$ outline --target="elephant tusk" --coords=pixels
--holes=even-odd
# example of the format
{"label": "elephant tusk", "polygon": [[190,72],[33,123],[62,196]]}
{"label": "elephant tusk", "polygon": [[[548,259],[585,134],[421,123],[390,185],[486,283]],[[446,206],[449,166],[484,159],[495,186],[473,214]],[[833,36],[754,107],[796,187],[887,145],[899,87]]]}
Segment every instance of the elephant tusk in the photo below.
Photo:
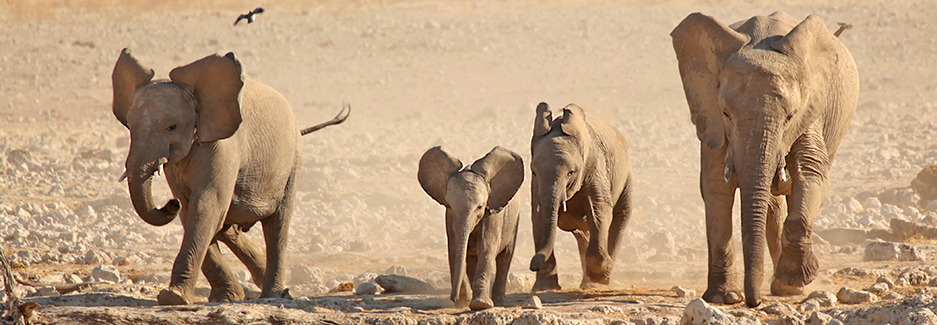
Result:
{"label": "elephant tusk", "polygon": [[787,182],[789,178],[786,168],[782,168],[779,174],[779,178],[781,182]]}
{"label": "elephant tusk", "polygon": [[159,164],[156,174],[157,176],[161,176],[163,174],[164,164]]}
{"label": "elephant tusk", "polygon": [[729,166],[728,165],[725,167],[724,174],[724,181],[727,182],[728,182],[731,176],[731,170]]}
{"label": "elephant tusk", "polygon": [[125,180],[127,177],[127,171],[125,168],[125,170],[121,175],[117,181],[117,182],[121,182]]}
{"label": "elephant tusk", "polygon": [[565,199],[562,203],[563,211],[566,212],[567,212],[567,205]]}
{"label": "elephant tusk", "polygon": [[536,212],[540,212],[540,206],[539,203],[536,207]]}

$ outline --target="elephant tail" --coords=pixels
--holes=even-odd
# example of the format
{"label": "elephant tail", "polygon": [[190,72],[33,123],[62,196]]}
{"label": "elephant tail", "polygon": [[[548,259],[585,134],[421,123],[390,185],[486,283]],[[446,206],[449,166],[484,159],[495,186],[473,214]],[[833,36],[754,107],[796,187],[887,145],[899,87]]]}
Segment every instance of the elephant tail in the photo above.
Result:
{"label": "elephant tail", "polygon": [[329,126],[339,124],[345,121],[348,117],[350,113],[351,109],[351,105],[343,102],[343,107],[341,111],[334,118],[330,120],[308,128],[301,130],[301,135],[305,135],[316,131]]}

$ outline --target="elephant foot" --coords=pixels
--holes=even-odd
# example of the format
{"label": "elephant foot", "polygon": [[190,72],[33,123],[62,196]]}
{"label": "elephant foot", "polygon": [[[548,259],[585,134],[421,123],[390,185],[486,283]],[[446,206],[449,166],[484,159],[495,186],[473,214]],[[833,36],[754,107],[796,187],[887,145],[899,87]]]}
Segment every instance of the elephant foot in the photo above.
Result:
{"label": "elephant foot", "polygon": [[222,287],[216,288],[213,287],[209,296],[208,299],[209,302],[230,302],[241,301],[245,299],[245,293],[243,288],[240,284],[234,283],[236,284],[227,285]]}
{"label": "elephant foot", "polygon": [[494,307],[494,304],[491,299],[478,297],[474,299],[470,302],[469,307],[472,310],[481,310],[488,309]]}
{"label": "elephant foot", "polygon": [[786,296],[803,294],[804,287],[809,284],[815,279],[819,265],[816,257],[809,248],[804,253],[800,254],[785,250],[780,257],[771,286],[771,292],[773,295]]}
{"label": "elephant foot", "polygon": [[555,274],[542,279],[538,278],[533,287],[532,290],[533,293],[544,291],[555,290],[562,290],[558,282],[558,276]]}
{"label": "elephant foot", "polygon": [[494,304],[495,306],[504,307],[506,306],[506,296],[502,294],[503,295],[494,295],[493,298]]}
{"label": "elephant foot", "polygon": [[160,305],[187,305],[191,304],[191,299],[188,299],[183,293],[178,290],[172,288],[168,288],[160,291],[157,297],[158,303]]}
{"label": "elephant foot", "polygon": [[260,298],[275,298],[292,299],[292,297],[290,293],[288,288],[284,288],[283,290],[269,290],[271,291],[264,290],[261,294]]}
{"label": "elephant foot", "polygon": [[786,296],[803,295],[805,285],[801,282],[793,284],[789,282],[785,282],[777,278],[772,281],[771,288],[771,294],[778,296]]}
{"label": "elephant foot", "polygon": [[454,302],[455,308],[461,309],[464,308],[469,307],[469,301],[466,299],[462,298],[452,301]]}
{"label": "elephant foot", "polygon": [[728,305],[740,303],[742,299],[741,289],[737,288],[728,288],[724,286],[715,286],[717,287],[710,286],[702,296],[705,301],[716,304],[724,304]]}

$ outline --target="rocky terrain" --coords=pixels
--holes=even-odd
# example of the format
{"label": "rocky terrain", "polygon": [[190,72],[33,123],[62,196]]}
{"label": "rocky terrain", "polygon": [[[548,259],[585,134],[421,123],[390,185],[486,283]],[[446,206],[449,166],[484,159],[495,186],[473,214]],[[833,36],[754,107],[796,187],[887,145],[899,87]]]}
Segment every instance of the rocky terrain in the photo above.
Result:
{"label": "rocky terrain", "polygon": [[[174,323],[567,324],[771,323],[776,324],[923,324],[936,322],[937,266],[937,197],[933,191],[937,173],[928,169],[912,189],[912,180],[937,160],[937,44],[936,7],[928,1],[712,1],[695,0],[649,1],[520,0],[474,1],[371,0],[268,3],[254,23],[231,26],[236,17],[258,5],[237,0],[205,2],[174,0],[158,6],[141,1],[88,0],[69,4],[50,1],[0,1],[0,78],[0,247],[23,280],[46,284],[89,283],[79,290],[62,294],[52,286],[17,286],[17,294],[41,305],[34,320],[40,323]],[[702,11],[728,23],[780,9],[797,18],[816,13],[832,31],[840,21],[854,25],[840,37],[858,62],[861,90],[858,109],[833,165],[830,194],[814,227],[822,272],[804,296],[768,298],[759,308],[708,305],[696,299],[705,288],[706,254],[703,208],[698,186],[698,145],[681,86],[669,33],[689,12]],[[292,223],[287,266],[292,299],[255,299],[241,303],[156,307],[155,294],[166,285],[182,234],[178,220],[164,227],[149,226],[133,213],[125,183],[119,183],[130,135],[112,115],[110,74],[120,50],[126,46],[163,78],[171,69],[216,52],[236,52],[248,75],[279,90],[290,102],[302,127],[330,119],[346,101],[354,107],[348,122],[304,137],[304,158]],[[529,209],[523,212],[509,287],[510,306],[476,313],[454,308],[449,298],[443,208],[426,196],[416,181],[417,161],[425,149],[440,144],[453,155],[473,160],[499,144],[528,159],[534,106],[543,100],[557,107],[573,102],[618,127],[631,141],[636,187],[635,211],[608,289],[576,291],[581,274],[574,237],[564,234],[556,239],[563,291],[540,294],[541,309],[528,309],[533,273],[526,269],[533,251]],[[247,290],[256,294],[248,272],[225,250]],[[164,182],[158,182],[156,201],[163,202],[171,197]],[[524,207],[530,204],[526,183],[518,193]]]}

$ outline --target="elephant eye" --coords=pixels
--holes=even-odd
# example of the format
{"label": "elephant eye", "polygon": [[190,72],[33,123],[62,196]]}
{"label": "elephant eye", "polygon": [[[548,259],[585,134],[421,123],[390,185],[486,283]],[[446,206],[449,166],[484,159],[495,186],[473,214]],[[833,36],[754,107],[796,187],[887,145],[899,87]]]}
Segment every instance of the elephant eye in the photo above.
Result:
{"label": "elephant eye", "polygon": [[177,127],[177,125],[175,124],[172,125],[166,128],[166,130],[171,132],[175,130]]}
{"label": "elephant eye", "polygon": [[569,171],[567,175],[568,177],[573,175],[574,173],[574,171]]}
{"label": "elephant eye", "polygon": [[786,117],[786,121],[788,121],[788,122],[792,119],[793,115],[793,113],[791,114]]}
{"label": "elephant eye", "polygon": [[723,113],[723,114],[726,118],[731,119],[731,118],[728,113],[728,112],[724,110]]}

